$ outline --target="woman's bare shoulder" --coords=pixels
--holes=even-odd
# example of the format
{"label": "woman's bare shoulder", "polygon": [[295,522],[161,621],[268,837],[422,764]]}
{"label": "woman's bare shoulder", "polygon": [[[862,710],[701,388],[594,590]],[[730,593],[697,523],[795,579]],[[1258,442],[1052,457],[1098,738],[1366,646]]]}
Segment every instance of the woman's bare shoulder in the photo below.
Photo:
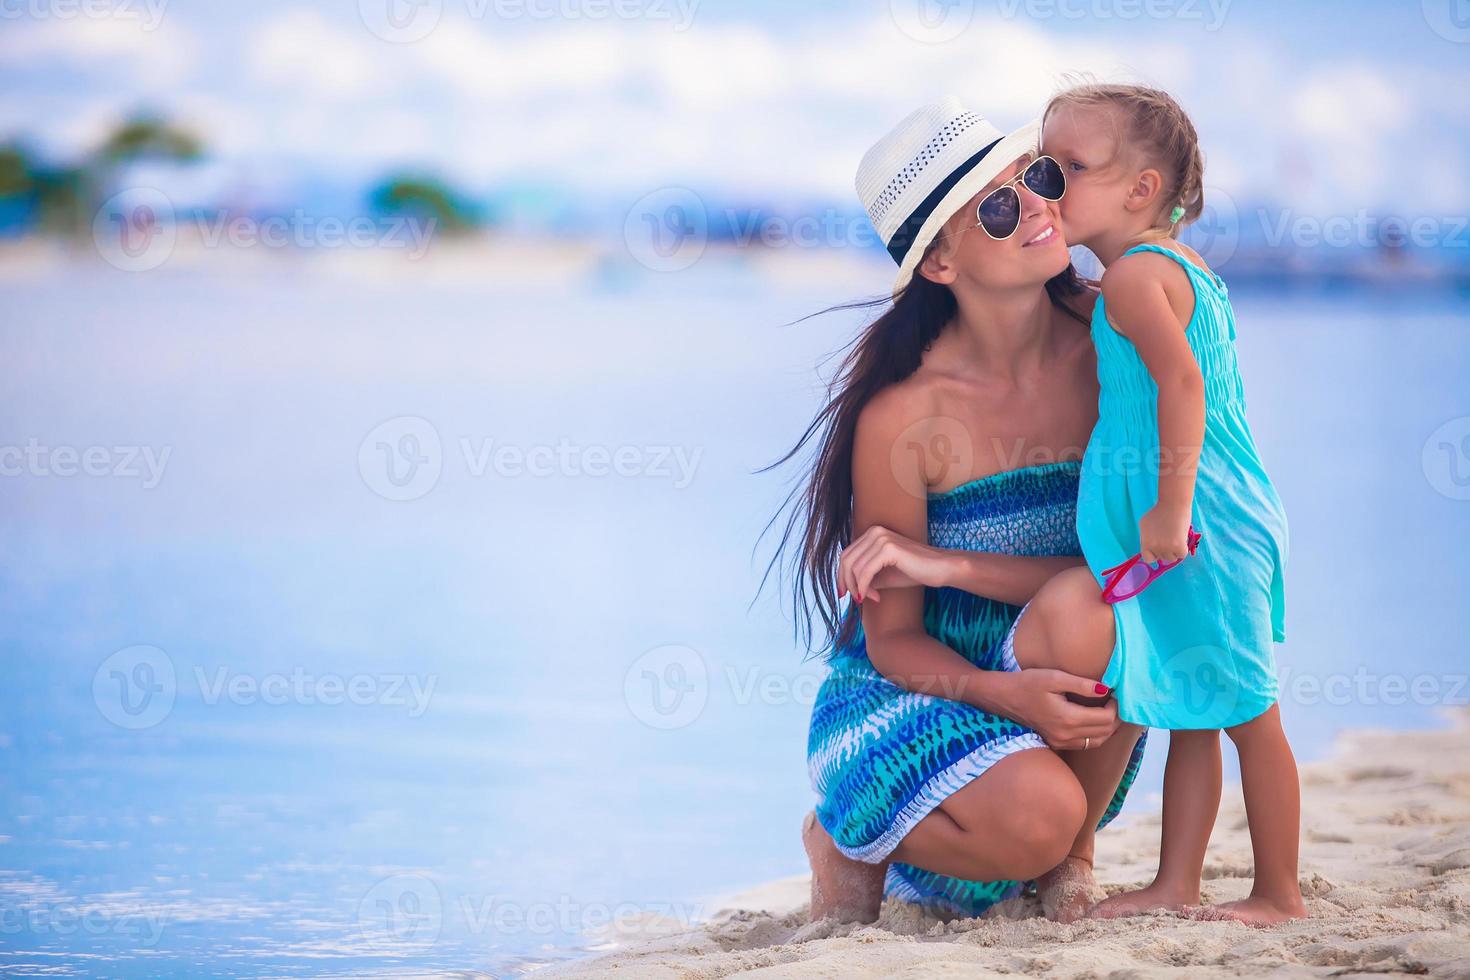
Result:
{"label": "woman's bare shoulder", "polygon": [[922,367],[908,377],[888,385],[872,396],[860,411],[857,424],[858,437],[861,441],[865,435],[886,439],[937,415],[940,403],[939,380]]}

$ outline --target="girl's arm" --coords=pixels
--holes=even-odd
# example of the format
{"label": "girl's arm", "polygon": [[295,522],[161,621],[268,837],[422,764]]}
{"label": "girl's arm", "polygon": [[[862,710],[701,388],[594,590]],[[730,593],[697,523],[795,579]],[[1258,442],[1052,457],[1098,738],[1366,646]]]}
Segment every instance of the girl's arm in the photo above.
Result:
{"label": "girl's arm", "polygon": [[[1097,694],[1095,681],[1052,670],[1030,670],[1017,673],[981,669],[924,630],[922,586],[887,588],[881,602],[862,595],[860,607],[868,655],[875,669],[895,685],[913,691],[963,702],[1033,727],[1056,749],[1098,744],[1117,728],[1116,707],[1091,708],[1067,701],[1066,692],[1091,697]],[[890,450],[901,435],[913,437],[913,422],[939,414],[923,398],[890,388],[872,401],[859,418],[855,440],[853,470],[854,492],[853,531],[859,534],[878,524],[917,541],[927,541],[927,499],[910,488],[925,486],[921,459],[896,463],[895,458],[908,459]],[[897,474],[894,466],[912,466],[916,472]]]}
{"label": "girl's arm", "polygon": [[1204,380],[1185,333],[1196,300],[1186,272],[1170,259],[1156,254],[1140,253],[1121,259],[1105,272],[1102,289],[1110,325],[1133,343],[1157,387],[1157,419],[1159,443],[1157,504],[1140,521],[1140,555],[1145,562],[1176,560],[1188,556],[1187,538],[1197,467],[1205,430]]}

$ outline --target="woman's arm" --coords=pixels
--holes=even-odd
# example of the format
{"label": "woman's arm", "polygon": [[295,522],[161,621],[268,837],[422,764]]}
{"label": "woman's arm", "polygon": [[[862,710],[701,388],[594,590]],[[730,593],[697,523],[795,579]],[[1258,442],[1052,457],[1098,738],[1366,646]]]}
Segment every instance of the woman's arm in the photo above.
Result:
{"label": "woman's arm", "polygon": [[[1096,696],[1096,681],[1054,670],[1030,670],[1017,673],[983,670],[927,633],[923,625],[923,586],[889,587],[880,602],[854,591],[853,600],[859,602],[870,662],[887,680],[908,690],[960,701],[1036,728],[1053,748],[1081,747],[1088,738],[1094,746],[1113,732],[1117,726],[1116,707],[1090,708],[1067,701],[1066,693]],[[919,541],[927,541],[927,497],[910,489],[925,486],[920,461],[890,451],[901,434],[912,438],[914,422],[939,415],[919,397],[891,387],[872,401],[859,418],[854,448],[854,532],[860,534],[878,525]],[[916,472],[896,473],[895,466],[913,466]]]}
{"label": "woman's arm", "polygon": [[906,537],[890,528],[876,525],[869,527],[844,550],[839,567],[839,588],[844,594],[850,592],[867,600],[881,601],[882,591],[919,585],[936,588],[951,587],[1013,605],[1023,605],[1032,599],[1046,581],[1065,569],[1083,564],[1083,558],[1070,556],[1055,557],[1019,556],[937,548]]}

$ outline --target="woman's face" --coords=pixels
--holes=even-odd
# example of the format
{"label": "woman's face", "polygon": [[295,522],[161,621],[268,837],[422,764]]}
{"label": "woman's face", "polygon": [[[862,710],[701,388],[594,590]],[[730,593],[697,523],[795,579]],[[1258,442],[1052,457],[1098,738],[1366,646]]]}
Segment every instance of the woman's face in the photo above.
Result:
{"label": "woman's face", "polygon": [[1020,197],[1020,223],[1015,233],[1004,240],[993,239],[977,225],[976,210],[981,200],[994,189],[1015,178],[1033,157],[1027,156],[1015,161],[969,201],[943,226],[934,246],[919,268],[922,275],[949,286],[964,281],[988,289],[1040,285],[1067,268],[1070,257],[1062,230],[1057,204],[1038,197],[1018,181],[1012,183]]}
{"label": "woman's face", "polygon": [[1042,134],[1042,152],[1056,159],[1067,178],[1066,192],[1060,204],[1062,227],[1069,244],[1088,245],[1115,224],[1123,209],[1130,183],[1128,174],[1118,159],[1118,136],[1121,132],[1121,121],[1112,110],[1099,108],[1084,109],[1063,105],[1047,115]]}

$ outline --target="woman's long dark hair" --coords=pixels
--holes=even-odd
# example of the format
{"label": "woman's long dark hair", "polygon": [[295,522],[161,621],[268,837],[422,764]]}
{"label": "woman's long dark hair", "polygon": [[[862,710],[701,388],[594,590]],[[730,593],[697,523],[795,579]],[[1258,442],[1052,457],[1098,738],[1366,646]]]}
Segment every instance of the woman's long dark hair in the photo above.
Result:
{"label": "woman's long dark hair", "polygon": [[[858,618],[844,615],[837,594],[836,573],[841,550],[851,540],[853,495],[852,466],[856,424],[863,407],[884,388],[908,378],[919,368],[923,354],[957,313],[956,299],[949,288],[917,275],[893,298],[892,304],[847,346],[837,373],[828,385],[828,400],[790,451],[760,472],[785,464],[811,445],[815,445],[808,478],[794,487],[766,527],[767,532],[787,513],[780,541],[762,579],[762,588],[775,568],[791,575],[797,638],[809,651],[829,655],[853,638]],[[1087,320],[1069,302],[1087,290],[1071,265],[1045,284],[1051,303],[1086,324]],[[836,306],[820,312],[881,308],[889,303],[887,297]],[[791,549],[793,538],[799,535],[799,550]]]}

